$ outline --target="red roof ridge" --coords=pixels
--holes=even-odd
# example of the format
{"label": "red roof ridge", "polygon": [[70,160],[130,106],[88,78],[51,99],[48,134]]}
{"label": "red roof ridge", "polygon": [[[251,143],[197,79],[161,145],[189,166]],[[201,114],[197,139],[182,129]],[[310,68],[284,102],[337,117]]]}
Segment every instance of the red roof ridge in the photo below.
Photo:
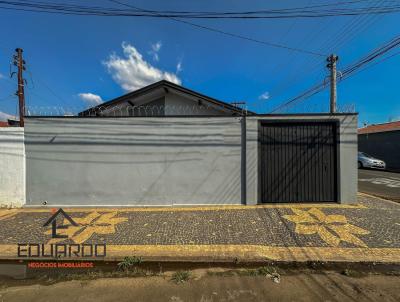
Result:
{"label": "red roof ridge", "polygon": [[393,131],[400,130],[400,121],[395,121],[391,122],[382,123],[378,124],[374,124],[359,128],[358,130],[358,134],[376,133],[383,132]]}

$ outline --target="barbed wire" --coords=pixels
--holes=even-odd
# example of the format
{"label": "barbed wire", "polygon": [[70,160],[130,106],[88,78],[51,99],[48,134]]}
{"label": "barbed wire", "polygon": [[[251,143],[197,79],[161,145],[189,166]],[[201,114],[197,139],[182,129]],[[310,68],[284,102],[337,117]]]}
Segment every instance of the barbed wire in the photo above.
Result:
{"label": "barbed wire", "polygon": [[[233,110],[230,108],[222,108],[204,104],[188,105],[144,105],[134,106],[123,104],[119,105],[107,106],[98,106],[90,108],[86,108],[78,106],[26,106],[26,116],[70,116],[93,117],[130,117],[134,116],[139,117],[149,117],[183,115],[191,116],[202,115],[225,115],[224,110]],[[236,107],[237,112],[233,112],[234,115],[241,115],[246,114],[247,110],[244,108]]]}
{"label": "barbed wire", "polygon": [[[248,115],[247,108],[236,107],[236,111],[232,112],[232,108],[225,108],[230,111],[225,111],[210,105],[148,105],[134,106],[123,104],[120,105],[106,106],[98,106],[90,108],[79,106],[26,106],[26,116],[41,116],[45,117],[52,116],[57,116],[104,117],[145,117],[184,116],[213,116],[234,115],[239,116],[244,115]],[[325,113],[329,112],[329,104],[313,103],[298,103],[288,107],[284,107],[280,110],[274,113],[280,114],[295,113]],[[354,103],[348,103],[346,104],[337,104],[337,113],[356,113],[356,108]]]}
{"label": "barbed wire", "polygon": [[[274,112],[274,114],[297,113],[301,114],[302,113],[326,113],[330,111],[329,104],[313,103],[297,103],[290,106],[282,107],[281,109]],[[338,104],[336,107],[336,112],[339,113],[355,113],[356,111],[356,107],[354,103],[347,103],[345,104]]]}

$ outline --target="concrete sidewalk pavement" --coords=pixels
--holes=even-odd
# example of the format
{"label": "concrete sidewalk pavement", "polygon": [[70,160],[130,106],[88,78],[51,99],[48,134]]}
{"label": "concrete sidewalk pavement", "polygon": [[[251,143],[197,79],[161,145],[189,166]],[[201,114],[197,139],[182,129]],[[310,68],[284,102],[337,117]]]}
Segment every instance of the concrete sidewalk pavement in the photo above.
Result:
{"label": "concrete sidewalk pavement", "polygon": [[[54,259],[54,257],[18,257],[18,244],[44,244],[48,247],[52,244],[89,245],[106,244],[106,260],[119,260],[127,256],[139,256],[146,260],[195,261],[326,261],[400,263],[400,204],[361,194],[358,197],[359,204],[352,205],[326,204],[277,204],[253,206],[199,207],[179,208],[63,208],[78,225],[73,226],[65,219],[56,223],[68,225],[67,229],[58,229],[57,233],[68,236],[68,238],[52,238],[51,226],[46,227],[42,225],[53,215],[50,208],[29,208],[0,210],[0,258],[25,260],[38,259]],[[73,256],[73,260],[93,258],[89,257],[78,258]]]}

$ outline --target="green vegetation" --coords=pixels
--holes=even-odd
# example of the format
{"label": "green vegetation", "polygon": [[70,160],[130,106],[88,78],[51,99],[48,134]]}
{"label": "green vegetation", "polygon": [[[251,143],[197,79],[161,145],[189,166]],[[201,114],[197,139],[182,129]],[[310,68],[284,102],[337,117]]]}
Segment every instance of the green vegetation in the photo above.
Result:
{"label": "green vegetation", "polygon": [[118,268],[121,270],[126,271],[132,268],[133,267],[140,265],[142,262],[142,258],[140,257],[133,256],[129,256],[122,259],[124,260],[118,263]]}
{"label": "green vegetation", "polygon": [[236,269],[219,272],[214,272],[210,271],[206,273],[211,276],[218,276],[222,277],[237,276],[254,276],[252,277],[261,276],[268,277],[275,282],[278,283],[280,282],[280,275],[276,268],[271,266],[263,266],[258,268],[252,269]]}
{"label": "green vegetation", "polygon": [[257,271],[258,275],[266,276],[278,274],[277,269],[275,267],[267,266],[262,266],[264,267],[257,268]]}
{"label": "green vegetation", "polygon": [[342,275],[344,275],[350,277],[361,277],[363,274],[360,272],[350,269],[344,269],[346,270],[342,271]]}
{"label": "green vegetation", "polygon": [[133,270],[121,271],[122,270],[106,271],[91,271],[86,273],[66,274],[60,274],[55,277],[46,276],[42,276],[41,281],[42,284],[53,284],[62,281],[75,280],[79,280],[84,281],[93,280],[101,278],[113,278],[136,277],[143,277],[159,275],[149,270],[146,270],[138,268],[134,268]]}
{"label": "green vegetation", "polygon": [[176,271],[172,276],[171,280],[178,284],[178,283],[182,283],[188,281],[190,279],[191,273],[188,271]]}

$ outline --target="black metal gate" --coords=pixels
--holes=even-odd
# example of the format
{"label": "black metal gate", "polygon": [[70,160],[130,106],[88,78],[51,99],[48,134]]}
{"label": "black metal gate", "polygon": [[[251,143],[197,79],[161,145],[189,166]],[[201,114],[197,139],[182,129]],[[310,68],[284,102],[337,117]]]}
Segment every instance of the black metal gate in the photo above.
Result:
{"label": "black metal gate", "polygon": [[263,203],[274,202],[332,202],[337,201],[337,195],[338,191],[337,184],[337,126],[335,122],[262,122],[261,127],[261,197]]}

